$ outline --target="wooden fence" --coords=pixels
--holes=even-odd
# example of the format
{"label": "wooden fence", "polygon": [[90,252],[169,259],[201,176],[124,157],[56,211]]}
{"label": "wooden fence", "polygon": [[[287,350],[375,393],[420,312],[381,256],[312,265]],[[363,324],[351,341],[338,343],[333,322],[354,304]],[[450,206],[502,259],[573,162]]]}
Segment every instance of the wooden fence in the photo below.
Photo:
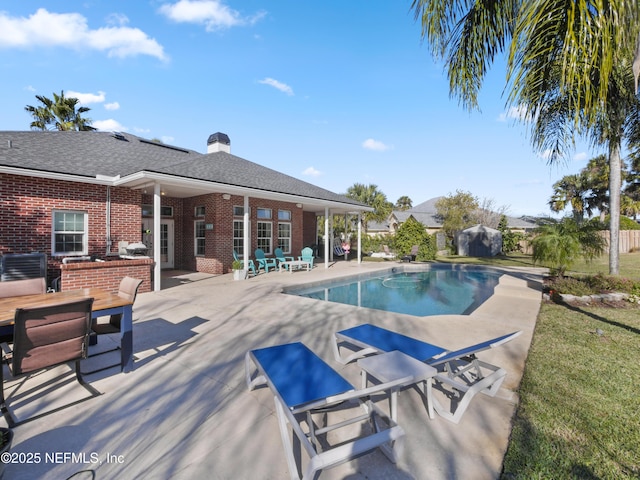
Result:
{"label": "wooden fence", "polygon": [[[621,230],[619,233],[619,253],[628,253],[634,251],[640,251],[640,230]],[[605,238],[608,246],[609,239],[610,232],[608,231],[603,231],[602,234]],[[608,252],[608,247],[607,245],[607,254]]]}
{"label": "wooden fence", "polygon": [[[619,253],[628,253],[634,251],[640,251],[640,230],[621,230],[619,233]],[[521,252],[528,254],[533,254],[530,242],[525,240],[520,242]],[[608,249],[610,232],[607,230],[601,232],[607,243],[607,246],[605,252],[609,254],[609,247]]]}

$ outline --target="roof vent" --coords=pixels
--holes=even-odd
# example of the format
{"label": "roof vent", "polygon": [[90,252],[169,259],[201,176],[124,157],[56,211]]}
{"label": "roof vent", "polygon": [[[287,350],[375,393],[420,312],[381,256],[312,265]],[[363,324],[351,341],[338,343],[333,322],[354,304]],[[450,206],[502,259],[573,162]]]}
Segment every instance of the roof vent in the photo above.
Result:
{"label": "roof vent", "polygon": [[113,133],[112,131],[112,136],[117,139],[120,140],[126,140],[126,138],[123,133],[115,131]]}
{"label": "roof vent", "polygon": [[207,143],[207,153],[222,152],[230,153],[230,141],[229,137],[225,133],[218,132],[209,136]]}

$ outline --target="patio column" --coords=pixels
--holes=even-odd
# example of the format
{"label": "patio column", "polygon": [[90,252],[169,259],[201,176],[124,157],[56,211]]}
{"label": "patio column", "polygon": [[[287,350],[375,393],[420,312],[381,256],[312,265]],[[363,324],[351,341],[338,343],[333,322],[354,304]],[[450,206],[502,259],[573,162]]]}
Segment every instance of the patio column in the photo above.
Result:
{"label": "patio column", "polygon": [[329,244],[329,208],[325,207],[324,230],[324,257],[325,269],[329,269],[329,251],[330,253]]}
{"label": "patio column", "polygon": [[243,212],[243,243],[244,247],[243,252],[243,260],[245,268],[249,265],[249,261],[251,246],[250,226],[249,217],[249,197],[245,195],[244,197]]}
{"label": "patio column", "polygon": [[359,265],[362,261],[362,254],[361,249],[362,245],[361,236],[362,232],[361,223],[361,213],[359,210],[357,217],[357,222],[358,226],[357,231],[357,245],[358,255],[357,262]]}
{"label": "patio column", "polygon": [[154,277],[153,288],[155,292],[159,292],[161,289],[161,237],[160,231],[161,227],[160,223],[161,219],[161,185],[157,183],[154,186],[153,213],[153,247],[154,269]]}

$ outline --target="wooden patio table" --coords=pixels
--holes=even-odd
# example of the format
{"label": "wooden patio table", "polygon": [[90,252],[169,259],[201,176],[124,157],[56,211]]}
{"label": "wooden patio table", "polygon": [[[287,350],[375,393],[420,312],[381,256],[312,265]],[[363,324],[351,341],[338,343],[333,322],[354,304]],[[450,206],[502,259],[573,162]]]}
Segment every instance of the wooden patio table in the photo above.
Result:
{"label": "wooden patio table", "polygon": [[48,306],[67,301],[78,300],[85,298],[93,298],[92,318],[116,314],[122,314],[121,327],[121,371],[127,373],[132,370],[133,365],[132,324],[132,302],[114,294],[95,288],[85,288],[60,292],[20,296],[16,297],[0,298],[0,326],[13,324],[15,316],[15,310],[19,308]]}

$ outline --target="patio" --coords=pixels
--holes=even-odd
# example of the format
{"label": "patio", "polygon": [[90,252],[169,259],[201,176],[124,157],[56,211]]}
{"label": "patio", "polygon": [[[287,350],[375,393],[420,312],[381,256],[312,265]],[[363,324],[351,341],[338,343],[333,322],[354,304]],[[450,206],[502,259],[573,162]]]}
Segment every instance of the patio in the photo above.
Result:
{"label": "patio", "polygon": [[[79,473],[73,478],[111,478],[183,479],[204,478],[233,479],[280,479],[289,477],[276,420],[273,399],[268,389],[247,390],[244,378],[244,354],[250,349],[302,340],[354,385],[360,385],[359,370],[355,364],[342,366],[333,360],[331,345],[334,331],[369,322],[452,349],[521,329],[523,334],[505,347],[481,354],[483,359],[507,369],[508,375],[496,398],[477,396],[457,426],[437,416],[431,421],[418,394],[411,389],[399,395],[399,422],[406,431],[405,450],[397,466],[378,451],[322,473],[321,479],[364,478],[495,479],[499,475],[517,399],[515,392],[521,377],[541,301],[540,270],[513,270],[503,277],[493,296],[471,315],[418,318],[279,294],[284,285],[311,282],[393,266],[392,262],[376,263],[337,262],[330,268],[316,267],[312,272],[262,274],[246,281],[234,282],[231,274],[217,276],[172,272],[163,283],[163,291],[139,294],[134,307],[134,371],[122,375],[115,369],[86,376],[86,380],[105,394],[92,400],[16,428],[12,452],[38,455],[40,462],[7,465],[5,479],[60,479]],[[84,393],[75,385],[69,384],[67,402]],[[45,376],[29,379],[29,386],[46,381]],[[110,339],[101,337],[99,347],[106,348]],[[63,366],[51,373],[65,372]],[[37,398],[29,406],[37,406]]]}

